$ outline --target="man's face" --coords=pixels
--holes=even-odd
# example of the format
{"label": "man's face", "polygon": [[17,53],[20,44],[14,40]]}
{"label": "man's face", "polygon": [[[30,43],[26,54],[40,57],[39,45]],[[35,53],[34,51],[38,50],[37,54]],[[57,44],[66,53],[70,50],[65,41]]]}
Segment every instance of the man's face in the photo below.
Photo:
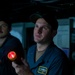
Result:
{"label": "man's face", "polygon": [[37,43],[46,43],[52,40],[51,38],[52,38],[51,26],[49,25],[48,24],[43,18],[39,18],[36,22],[35,24],[34,31],[34,41]]}
{"label": "man's face", "polygon": [[3,38],[8,34],[9,30],[7,25],[4,21],[0,21],[0,38]]}

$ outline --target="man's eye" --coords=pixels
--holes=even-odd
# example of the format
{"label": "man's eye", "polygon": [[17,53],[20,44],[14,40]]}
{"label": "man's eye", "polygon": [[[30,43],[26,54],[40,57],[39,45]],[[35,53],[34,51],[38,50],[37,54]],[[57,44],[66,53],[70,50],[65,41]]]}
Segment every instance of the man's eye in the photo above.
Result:
{"label": "man's eye", "polygon": [[2,27],[7,27],[7,25],[2,25]]}
{"label": "man's eye", "polygon": [[47,30],[49,28],[47,27],[43,27],[43,29]]}
{"label": "man's eye", "polygon": [[35,25],[36,29],[38,26],[39,25]]}

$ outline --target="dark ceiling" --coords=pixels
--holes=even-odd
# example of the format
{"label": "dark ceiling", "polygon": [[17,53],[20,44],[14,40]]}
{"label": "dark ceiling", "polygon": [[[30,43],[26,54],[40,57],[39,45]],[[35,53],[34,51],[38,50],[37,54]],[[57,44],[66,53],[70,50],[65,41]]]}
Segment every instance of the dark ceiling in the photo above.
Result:
{"label": "dark ceiling", "polygon": [[8,0],[9,1],[4,2],[6,1],[2,2],[0,2],[0,17],[5,17],[3,18],[7,17],[11,18],[13,22],[22,21],[28,21],[29,16],[33,13],[40,11],[43,13],[43,12],[46,13],[50,13],[50,8],[54,9],[56,12],[56,17],[59,18],[63,18],[74,17],[75,15],[75,1],[73,0],[26,0],[22,1],[24,0],[19,1],[13,0],[14,1],[11,0],[11,2]]}

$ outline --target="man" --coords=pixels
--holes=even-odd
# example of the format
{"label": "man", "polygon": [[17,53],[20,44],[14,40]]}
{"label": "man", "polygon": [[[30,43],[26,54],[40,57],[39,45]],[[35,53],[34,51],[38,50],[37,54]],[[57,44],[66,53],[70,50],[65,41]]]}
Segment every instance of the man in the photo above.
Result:
{"label": "man", "polygon": [[10,36],[11,26],[11,22],[7,19],[3,18],[5,19],[0,19],[0,75],[17,75],[13,67],[12,66],[11,60],[7,59],[9,58],[7,57],[9,52],[11,51],[15,51],[17,55],[17,57],[18,59],[18,56],[21,57],[25,58],[24,57],[24,51],[22,45],[19,40],[15,37],[11,35]]}
{"label": "man", "polygon": [[24,64],[24,65],[21,66],[16,64],[17,63],[12,62],[12,66],[14,67],[17,74],[20,75],[70,75],[69,65],[70,67],[69,61],[67,57],[62,50],[57,47],[53,42],[53,39],[54,37],[57,33],[58,23],[55,17],[52,16],[54,15],[50,15],[50,16],[46,14],[33,14],[31,17],[32,22],[35,23],[34,32],[33,31],[34,40],[36,43],[36,45],[33,45],[33,46],[29,48],[27,55],[27,63],[26,61],[22,59],[22,60]]}

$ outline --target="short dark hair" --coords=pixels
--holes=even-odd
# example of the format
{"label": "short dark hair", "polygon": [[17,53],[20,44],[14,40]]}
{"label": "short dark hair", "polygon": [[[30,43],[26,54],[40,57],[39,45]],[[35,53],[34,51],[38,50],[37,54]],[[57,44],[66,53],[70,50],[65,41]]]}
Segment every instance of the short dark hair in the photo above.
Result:
{"label": "short dark hair", "polygon": [[42,18],[44,18],[49,24],[49,26],[50,24],[53,30],[57,30],[58,26],[58,22],[56,18],[53,14],[49,14],[45,13],[47,14],[35,13],[30,16],[30,21],[34,23],[35,23],[37,19]]}

